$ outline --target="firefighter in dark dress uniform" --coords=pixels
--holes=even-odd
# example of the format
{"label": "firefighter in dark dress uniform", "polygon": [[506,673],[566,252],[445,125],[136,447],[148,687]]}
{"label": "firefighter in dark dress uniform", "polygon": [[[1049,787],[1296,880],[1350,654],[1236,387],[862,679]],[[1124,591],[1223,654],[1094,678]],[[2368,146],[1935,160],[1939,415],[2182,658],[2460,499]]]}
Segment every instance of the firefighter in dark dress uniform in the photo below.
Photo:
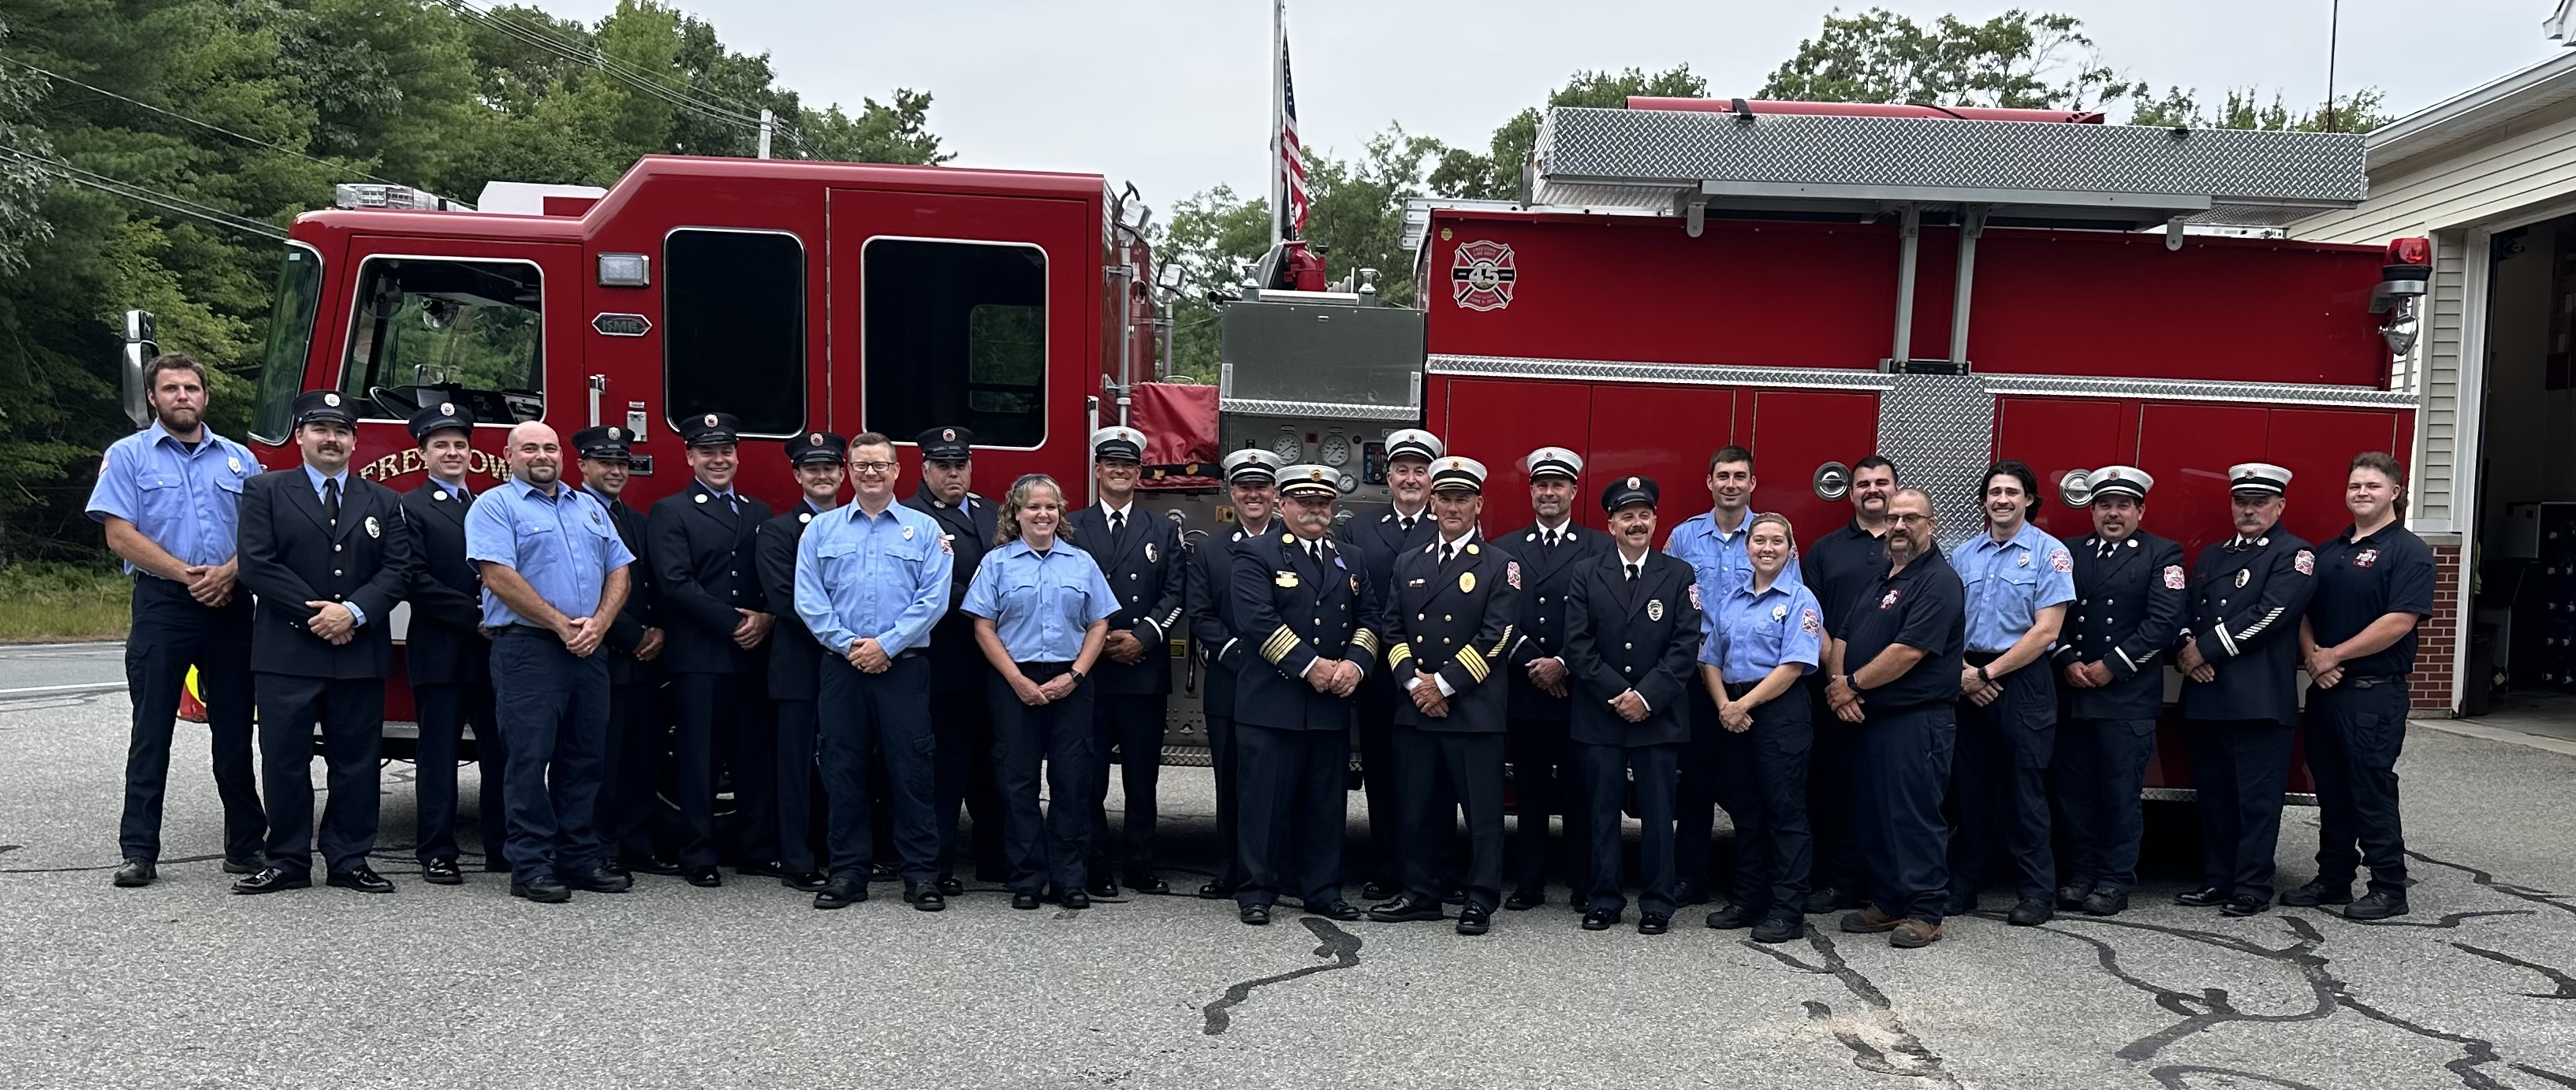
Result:
{"label": "firefighter in dark dress uniform", "polygon": [[425,464],[427,480],[401,497],[418,564],[408,595],[412,608],[404,656],[420,730],[416,754],[417,852],[427,882],[453,885],[463,881],[455,832],[458,802],[457,772],[463,732],[471,725],[479,782],[478,829],[488,871],[503,871],[505,751],[497,735],[489,666],[490,640],[482,631],[480,568],[466,557],[465,518],[475,497],[465,484],[474,415],[449,401],[423,409],[407,422]]}
{"label": "firefighter in dark dress uniform", "polygon": [[767,688],[774,710],[777,754],[776,791],[782,884],[801,891],[820,892],[830,879],[817,865],[813,839],[815,784],[817,778],[819,674],[823,649],[793,609],[797,545],[813,519],[835,509],[846,475],[843,465],[849,443],[837,433],[814,430],[786,440],[786,452],[802,495],[797,505],[759,525],[757,559],[763,591],[778,620],[768,655]]}
{"label": "firefighter in dark dress uniform", "polygon": [[[651,818],[659,808],[656,792],[663,759],[668,754],[668,731],[661,715],[659,658],[665,641],[656,610],[649,562],[629,564],[628,593],[602,644],[610,678],[610,716],[602,758],[603,780],[593,819],[609,871],[678,875],[678,861],[656,853]],[[620,498],[629,480],[631,433],[619,425],[583,429],[572,436],[584,488],[604,509],[629,553],[640,558],[646,554],[646,517]]]}
{"label": "firefighter in dark dress uniform", "polygon": [[1234,542],[1231,578],[1234,652],[1251,651],[1237,678],[1238,861],[1245,879],[1234,893],[1241,923],[1266,926],[1279,896],[1298,896],[1306,913],[1348,922],[1362,914],[1342,897],[1341,848],[1346,826],[1345,779],[1353,718],[1350,699],[1378,661],[1383,618],[1371,588],[1329,537],[1337,472],[1319,465],[1298,465],[1278,471],[1288,510],[1280,527]]}
{"label": "firefighter in dark dress uniform", "polygon": [[[2356,920],[2377,920],[2408,913],[2406,863],[2395,770],[2410,705],[2407,681],[2415,666],[2418,624],[2432,612],[2437,563],[2430,548],[2401,524],[2405,469],[2385,452],[2366,452],[2351,461],[2345,499],[2356,521],[2317,550],[2317,591],[2300,631],[2304,663],[2312,678],[2306,710],[2307,761],[2315,776],[2321,817],[2317,878],[2281,898],[2288,905],[2348,905],[2342,914]],[[2351,883],[2365,863],[2371,870],[2367,893],[2351,901]]]}
{"label": "firefighter in dark dress uniform", "polygon": [[[1118,875],[1123,870],[1129,888],[1154,895],[1170,891],[1153,866],[1157,788],[1171,677],[1169,640],[1183,628],[1184,560],[1178,524],[1139,508],[1135,497],[1147,438],[1137,429],[1120,426],[1098,429],[1091,437],[1098,503],[1070,513],[1067,542],[1092,553],[1114,591],[1119,610],[1110,617],[1106,645],[1093,670],[1094,707],[1092,860],[1086,872],[1093,897],[1119,897]],[[1104,806],[1114,747],[1120,769],[1125,806],[1123,826],[1114,839],[1110,833]]]}
{"label": "firefighter in dark dress uniform", "polygon": [[234,884],[235,893],[257,894],[308,886],[316,836],[311,768],[317,722],[326,746],[329,795],[318,831],[330,885],[374,894],[394,890],[368,863],[378,830],[384,691],[393,664],[388,618],[409,590],[416,563],[398,495],[349,471],[356,420],[348,400],[334,391],[310,391],[295,399],[292,416],[303,464],[261,475],[246,484],[240,512],[240,575],[242,586],[258,597],[250,662],[256,678],[263,794],[269,825],[266,868]]}
{"label": "firefighter in dark dress uniform", "polygon": [[1641,833],[1640,933],[1665,933],[1675,906],[1675,799],[1680,752],[1688,737],[1689,693],[1704,626],[1692,565],[1654,548],[1658,485],[1649,478],[1630,476],[1612,482],[1600,496],[1617,544],[1574,565],[1565,581],[1564,655],[1568,672],[1569,734],[1586,784],[1580,795],[1588,809],[1588,875],[1578,878],[1576,903],[1584,908],[1583,929],[1605,930],[1621,920],[1622,802],[1633,776]]}
{"label": "firefighter in dark dress uniform", "polygon": [[958,818],[961,802],[973,820],[973,864],[979,880],[1002,881],[1008,877],[1002,842],[1002,807],[994,772],[994,732],[987,698],[991,670],[975,640],[971,616],[960,609],[966,591],[996,533],[996,504],[971,491],[973,433],[965,427],[941,426],[922,431],[915,439],[923,458],[923,480],[914,494],[900,501],[937,522],[953,553],[951,608],[934,628],[929,645],[936,769],[933,799],[941,841],[939,891],[950,897],[963,892],[953,873],[959,851]]}
{"label": "firefighter in dark dress uniform", "polygon": [[[685,839],[679,858],[686,881],[707,888],[722,885],[713,803],[720,765],[730,765],[744,849],[775,848],[774,828],[760,828],[775,759],[753,759],[771,752],[769,729],[760,701],[761,651],[774,623],[755,567],[757,528],[773,514],[763,501],[736,491],[738,420],[728,413],[708,413],[685,420],[681,430],[694,476],[687,487],[654,503],[647,520],[648,565],[652,570],[669,644],[661,657],[675,705],[674,750]],[[737,859],[741,874],[774,869],[774,861],[762,855]]]}
{"label": "firefighter in dark dress uniform", "polygon": [[[1436,522],[1429,512],[1429,466],[1446,452],[1440,438],[1420,429],[1400,429],[1387,435],[1388,478],[1393,497],[1392,509],[1372,519],[1356,519],[1346,526],[1343,539],[1365,582],[1372,583],[1379,601],[1392,603],[1392,575],[1397,557],[1418,550],[1436,535]],[[1405,804],[1399,793],[1398,762],[1392,747],[1397,713],[1403,697],[1389,671],[1379,671],[1363,681],[1355,702],[1359,719],[1359,746],[1369,825],[1370,854],[1363,891],[1364,900],[1382,900],[1399,892],[1402,880],[1403,818]],[[1436,804],[1445,810],[1455,809],[1454,793],[1443,783],[1437,786]],[[1452,839],[1443,837],[1435,848],[1440,867],[1447,868]]]}
{"label": "firefighter in dark dress uniform", "polygon": [[2187,577],[2180,545],[2140,528],[2152,477],[2132,466],[2109,466],[2088,475],[2094,535],[2070,542],[2076,601],[2050,660],[2061,681],[2062,715],[2054,769],[2066,844],[2066,873],[2055,893],[2058,907],[2103,917],[2123,912],[2136,885],[2136,866],[2143,832],[2141,790],[2163,704],[2165,664],[2184,610]]}
{"label": "firefighter in dark dress uniform", "polygon": [[2203,846],[2204,885],[2177,896],[2177,903],[2195,907],[2218,906],[2231,917],[2258,914],[2271,907],[2279,820],[2298,712],[2299,627],[2315,588],[2315,554],[2308,543],[2278,526],[2291,471],[2266,463],[2244,463],[2229,468],[2234,538],[2205,548],[2190,579],[2188,606],[2176,664],[2185,674],[2180,708],[2187,722],[2194,786],[2198,796]]}
{"label": "firefighter in dark dress uniform", "polygon": [[1370,910],[1380,922],[1440,919],[1443,915],[1437,845],[1453,836],[1449,810],[1435,793],[1435,781],[1445,776],[1465,814],[1469,843],[1463,904],[1455,928],[1463,935],[1485,934],[1502,892],[1504,747],[1508,716],[1508,680],[1497,677],[1516,641],[1523,570],[1516,556],[1477,534],[1486,468],[1472,459],[1448,455],[1432,463],[1432,511],[1439,527],[1434,541],[1397,559],[1388,611],[1388,663],[1407,702],[1397,708],[1395,748],[1407,838],[1404,850],[1405,893]]}
{"label": "firefighter in dark dress uniform", "polygon": [[1239,841],[1241,782],[1236,705],[1239,675],[1255,649],[1234,636],[1239,626],[1231,587],[1234,554],[1243,541],[1270,536],[1275,532],[1276,476],[1281,461],[1269,451],[1248,448],[1228,454],[1221,463],[1238,528],[1208,534],[1189,548],[1184,593],[1195,654],[1200,657],[1202,703],[1214,779],[1218,858],[1212,879],[1196,891],[1201,899],[1231,898],[1246,879],[1236,847]]}
{"label": "firefighter in dark dress uniform", "polygon": [[1513,889],[1503,903],[1507,910],[1525,910],[1545,903],[1548,824],[1551,813],[1564,816],[1564,871],[1577,909],[1584,907],[1590,842],[1581,790],[1584,782],[1569,739],[1569,682],[1566,658],[1566,596],[1575,573],[1585,562],[1614,548],[1609,534],[1577,527],[1572,517],[1583,460],[1562,447],[1542,447],[1523,458],[1536,522],[1499,539],[1517,553],[1523,565],[1524,588],[1519,600],[1515,645],[1510,654],[1507,758],[1514,771],[1517,822],[1509,874]]}

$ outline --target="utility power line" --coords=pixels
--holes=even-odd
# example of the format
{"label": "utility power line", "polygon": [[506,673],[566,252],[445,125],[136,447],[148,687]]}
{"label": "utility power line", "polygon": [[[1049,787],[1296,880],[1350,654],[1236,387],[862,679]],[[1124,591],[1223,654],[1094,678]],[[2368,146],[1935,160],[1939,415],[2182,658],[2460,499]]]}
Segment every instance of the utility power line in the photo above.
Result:
{"label": "utility power line", "polygon": [[49,78],[78,86],[98,94],[247,142],[341,171],[354,172],[369,179],[390,184],[405,184],[358,169],[346,163],[323,159],[297,149],[244,134],[228,128],[63,75],[16,58],[0,57],[0,59]]}
{"label": "utility power line", "polygon": [[0,148],[0,156],[34,165],[72,184],[105,192],[227,228],[279,240],[288,238],[287,232],[269,223],[243,216],[156,189],[79,168],[61,160],[36,154],[20,148]]}

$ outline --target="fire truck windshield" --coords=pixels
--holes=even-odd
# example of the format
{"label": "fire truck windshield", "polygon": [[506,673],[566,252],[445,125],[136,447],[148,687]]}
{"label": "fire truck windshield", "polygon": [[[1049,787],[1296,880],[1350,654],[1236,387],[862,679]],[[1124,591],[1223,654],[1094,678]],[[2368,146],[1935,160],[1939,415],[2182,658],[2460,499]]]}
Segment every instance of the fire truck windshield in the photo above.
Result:
{"label": "fire truck windshield", "polygon": [[317,252],[306,246],[290,243],[281,265],[276,285],[265,355],[249,432],[254,438],[273,443],[283,443],[291,430],[289,423],[292,399],[302,390],[319,294],[322,260]]}
{"label": "fire truck windshield", "polygon": [[422,406],[451,401],[467,406],[479,421],[505,425],[542,416],[541,275],[534,263],[505,260],[458,260],[404,257],[369,257],[360,267],[356,310],[339,387],[367,419],[406,420]]}

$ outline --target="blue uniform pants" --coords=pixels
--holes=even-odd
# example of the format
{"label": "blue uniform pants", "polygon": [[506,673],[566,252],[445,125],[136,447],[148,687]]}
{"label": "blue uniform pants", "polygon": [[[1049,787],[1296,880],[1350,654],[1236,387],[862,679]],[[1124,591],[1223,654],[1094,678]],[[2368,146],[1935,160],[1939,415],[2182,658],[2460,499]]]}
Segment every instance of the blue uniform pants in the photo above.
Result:
{"label": "blue uniform pants", "polygon": [[1238,845],[1232,854],[1244,878],[1234,894],[1240,908],[1269,907],[1282,895],[1298,897],[1309,908],[1342,901],[1342,846],[1346,825],[1346,777],[1350,742],[1346,731],[1292,729],[1237,722],[1231,726],[1239,747]]}
{"label": "blue uniform pants", "polygon": [[1982,707],[1962,698],[1957,707],[1957,748],[1949,786],[1960,829],[1949,845],[1949,879],[1954,902],[1972,902],[1999,855],[2008,855],[2013,864],[2020,899],[2052,900],[2055,882],[2047,777],[2057,736],[2055,686],[2043,660],[2001,677],[2001,695]]}
{"label": "blue uniform pants", "polygon": [[1735,828],[1736,867],[1731,897],[1735,905],[1753,914],[1797,918],[1802,916],[1814,850],[1806,803],[1807,767],[1814,740],[1807,695],[1795,688],[1752,710],[1751,729],[1739,735],[1717,724],[1720,768],[1724,778],[1726,806]]}
{"label": "blue uniform pants", "polygon": [[549,875],[580,877],[599,865],[602,844],[594,818],[605,774],[611,695],[607,663],[600,652],[577,658],[550,632],[513,624],[495,635],[491,661],[502,743],[510,750],[505,769],[505,797],[508,814],[507,858],[514,884],[524,884]]}
{"label": "blue uniform pants", "polygon": [[198,604],[182,584],[152,576],[136,576],[131,605],[131,627],[125,654],[132,713],[119,844],[123,858],[158,861],[171,745],[186,672],[196,666],[212,739],[212,771],[224,809],[224,855],[245,862],[260,856],[268,826],[254,776],[253,745],[254,686],[249,661],[253,605],[248,590],[236,588],[232,602],[218,609]]}
{"label": "blue uniform pants", "polygon": [[[464,733],[470,726],[478,771],[478,834],[487,859],[499,858],[506,834],[504,793],[506,750],[498,735],[494,697],[488,670],[488,650],[477,647],[460,657],[459,670],[467,679],[460,682],[416,685],[413,690],[419,733],[416,754],[416,857],[423,861],[456,857],[460,851],[455,832],[459,804],[458,771]],[[479,662],[474,650],[486,651]]]}
{"label": "blue uniform pants", "polygon": [[268,824],[267,854],[270,865],[293,874],[309,874],[317,837],[311,769],[317,723],[324,742],[328,795],[318,829],[319,848],[330,873],[351,873],[366,865],[377,840],[380,809],[379,759],[383,726],[384,680],[380,678],[333,679],[263,672],[255,675],[259,713],[259,737]]}
{"label": "blue uniform pants", "polygon": [[1887,915],[1937,924],[1944,918],[1949,882],[1946,855],[1947,830],[1940,809],[1951,767],[1956,731],[1953,706],[1944,703],[1891,712],[1873,710],[1858,731],[1861,740],[1859,789],[1864,806],[1858,822],[1863,863],[1873,904]]}
{"label": "blue uniform pants", "polygon": [[1633,774],[1638,814],[1643,825],[1639,852],[1641,887],[1638,900],[1641,911],[1669,916],[1674,910],[1674,824],[1673,813],[1680,743],[1630,747],[1576,742],[1574,748],[1584,781],[1583,796],[1588,806],[1589,873],[1578,888],[1578,903],[1590,909],[1621,910],[1625,903],[1621,891],[1622,805]]}
{"label": "blue uniform pants", "polygon": [[2310,688],[2306,711],[2307,760],[2315,778],[2320,814],[2319,880],[2347,888],[2365,863],[2371,870],[2370,890],[2401,895],[2407,887],[2407,869],[2399,806],[2398,781],[2394,768],[2402,749],[2409,698],[2405,680],[2397,678],[2346,678],[2333,689]]}
{"label": "blue uniform pants", "polygon": [[923,653],[908,652],[895,658],[884,673],[864,674],[844,658],[827,656],[821,661],[818,693],[820,756],[828,830],[828,875],[867,881],[874,857],[873,808],[869,798],[871,754],[882,755],[894,844],[907,891],[932,883],[942,875],[940,829],[934,807],[938,757],[930,704],[931,663]]}
{"label": "blue uniform pants", "polygon": [[[995,735],[994,774],[1001,797],[1003,851],[1009,871],[1008,887],[1015,893],[1043,893],[1051,884],[1059,895],[1084,890],[1091,834],[1087,788],[1092,778],[1095,685],[1087,679],[1079,680],[1070,696],[1041,705],[1026,705],[997,672],[987,685]],[[1040,686],[1071,668],[1070,662],[1017,664],[1021,674]],[[1040,786],[1042,764],[1048,806],[1041,813]]]}
{"label": "blue uniform pants", "polygon": [[2293,738],[2293,727],[2270,720],[2191,720],[2187,728],[2202,834],[2204,883],[2232,896],[2272,897],[2278,832]]}
{"label": "blue uniform pants", "polygon": [[2146,768],[2155,747],[2156,719],[2071,719],[2061,725],[2055,765],[2058,796],[2065,823],[2068,874],[2065,886],[2123,894],[2133,891],[2143,829],[2141,793]]}

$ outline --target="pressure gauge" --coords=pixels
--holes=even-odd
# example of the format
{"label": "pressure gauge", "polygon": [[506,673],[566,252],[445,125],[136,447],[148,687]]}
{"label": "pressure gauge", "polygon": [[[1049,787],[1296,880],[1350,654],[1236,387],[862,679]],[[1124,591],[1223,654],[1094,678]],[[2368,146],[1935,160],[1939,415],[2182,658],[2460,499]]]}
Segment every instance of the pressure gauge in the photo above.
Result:
{"label": "pressure gauge", "polygon": [[1320,446],[1320,456],[1322,463],[1328,466],[1341,467],[1349,460],[1351,453],[1350,443],[1346,437],[1338,433],[1326,435]]}
{"label": "pressure gauge", "polygon": [[1280,458],[1283,464],[1295,464],[1303,461],[1303,443],[1295,433],[1285,433],[1276,438],[1271,445],[1271,451]]}
{"label": "pressure gauge", "polygon": [[1351,473],[1345,471],[1337,474],[1335,483],[1339,492],[1346,495],[1355,491],[1360,483]]}

